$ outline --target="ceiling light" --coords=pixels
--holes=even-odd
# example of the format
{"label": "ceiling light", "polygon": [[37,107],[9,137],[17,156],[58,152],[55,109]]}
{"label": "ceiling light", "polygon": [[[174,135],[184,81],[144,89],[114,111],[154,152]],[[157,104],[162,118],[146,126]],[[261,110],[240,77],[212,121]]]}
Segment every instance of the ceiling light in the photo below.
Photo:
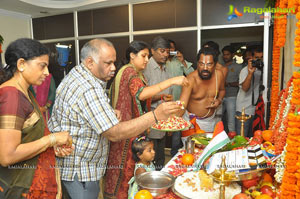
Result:
{"label": "ceiling light", "polygon": [[108,1],[106,0],[18,0],[20,1],[37,6],[48,8],[55,8],[59,9],[59,8],[63,9],[70,8],[74,8],[88,5],[101,2]]}

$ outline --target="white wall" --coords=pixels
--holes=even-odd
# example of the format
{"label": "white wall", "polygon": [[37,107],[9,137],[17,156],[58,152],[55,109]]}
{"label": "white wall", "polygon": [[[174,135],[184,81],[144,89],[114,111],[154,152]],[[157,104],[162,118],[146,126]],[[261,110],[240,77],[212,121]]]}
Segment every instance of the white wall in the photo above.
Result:
{"label": "white wall", "polygon": [[29,15],[19,14],[21,13],[12,12],[0,9],[0,34],[4,39],[2,46],[3,53],[1,54],[2,58],[2,63],[5,63],[4,56],[5,51],[10,42],[11,42],[19,38],[31,38],[31,18]]}

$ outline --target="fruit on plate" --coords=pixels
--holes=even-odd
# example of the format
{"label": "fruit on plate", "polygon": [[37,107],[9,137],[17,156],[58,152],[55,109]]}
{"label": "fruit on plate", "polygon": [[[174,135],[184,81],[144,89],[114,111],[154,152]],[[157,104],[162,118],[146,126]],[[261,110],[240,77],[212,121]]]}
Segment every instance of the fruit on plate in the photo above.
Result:
{"label": "fruit on plate", "polygon": [[261,195],[262,193],[258,191],[257,192],[256,190],[251,193],[252,198],[256,198],[256,197]]}
{"label": "fruit on plate", "polygon": [[237,135],[235,131],[231,131],[228,133],[228,137],[231,139],[232,139]]}
{"label": "fruit on plate", "polygon": [[247,189],[253,186],[256,186],[257,185],[259,181],[259,177],[254,178],[249,180],[244,180],[242,181],[243,187],[247,188]]}
{"label": "fruit on plate", "polygon": [[187,153],[185,153],[182,157],[182,163],[185,165],[192,165],[194,162],[194,158],[193,154]]}
{"label": "fruit on plate", "polygon": [[273,131],[271,130],[265,130],[262,132],[262,136],[265,141],[271,141],[271,139],[273,135]]}
{"label": "fruit on plate", "polygon": [[265,185],[271,187],[273,187],[273,184],[270,182],[262,182],[260,185],[260,187],[265,186]]}
{"label": "fruit on plate", "polygon": [[134,198],[135,199],[152,199],[153,197],[151,193],[147,190],[141,190],[137,192]]}
{"label": "fruit on plate", "polygon": [[265,185],[261,187],[260,190],[262,194],[266,194],[272,197],[272,198],[276,196],[276,195],[273,190],[270,186]]}
{"label": "fruit on plate", "polygon": [[262,131],[261,130],[257,130],[254,132],[254,136],[252,137],[262,137]]}
{"label": "fruit on plate", "polygon": [[250,197],[244,193],[241,193],[236,195],[231,199],[249,199]]}
{"label": "fruit on plate", "polygon": [[273,182],[273,178],[272,177],[269,173],[265,172],[264,172],[261,178],[262,178],[262,182],[268,182],[272,183]]}
{"label": "fruit on plate", "polygon": [[266,194],[262,194],[256,197],[254,198],[257,199],[272,199],[272,197]]}

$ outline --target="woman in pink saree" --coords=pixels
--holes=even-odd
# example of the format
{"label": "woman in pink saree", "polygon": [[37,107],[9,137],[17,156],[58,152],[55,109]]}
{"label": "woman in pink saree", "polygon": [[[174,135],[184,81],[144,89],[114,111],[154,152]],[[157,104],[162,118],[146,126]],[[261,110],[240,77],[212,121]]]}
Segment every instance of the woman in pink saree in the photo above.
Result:
{"label": "woman in pink saree", "polygon": [[40,85],[34,85],[33,88],[34,91],[36,96],[35,96],[38,103],[41,108],[41,110],[43,114],[46,119],[47,122],[50,117],[52,108],[55,98],[55,94],[56,88],[54,80],[52,75],[49,73],[44,82]]}

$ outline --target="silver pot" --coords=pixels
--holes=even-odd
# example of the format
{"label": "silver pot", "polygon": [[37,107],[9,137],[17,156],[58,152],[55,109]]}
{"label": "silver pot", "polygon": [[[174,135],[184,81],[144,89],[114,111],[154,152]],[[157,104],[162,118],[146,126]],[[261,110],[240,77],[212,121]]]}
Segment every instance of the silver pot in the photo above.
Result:
{"label": "silver pot", "polygon": [[175,181],[175,177],[168,173],[160,171],[153,171],[149,172],[145,172],[141,174],[136,177],[136,181],[139,186],[140,191],[142,189],[144,189],[150,191],[151,195],[155,197],[166,193],[169,191],[170,187],[172,187]]}

